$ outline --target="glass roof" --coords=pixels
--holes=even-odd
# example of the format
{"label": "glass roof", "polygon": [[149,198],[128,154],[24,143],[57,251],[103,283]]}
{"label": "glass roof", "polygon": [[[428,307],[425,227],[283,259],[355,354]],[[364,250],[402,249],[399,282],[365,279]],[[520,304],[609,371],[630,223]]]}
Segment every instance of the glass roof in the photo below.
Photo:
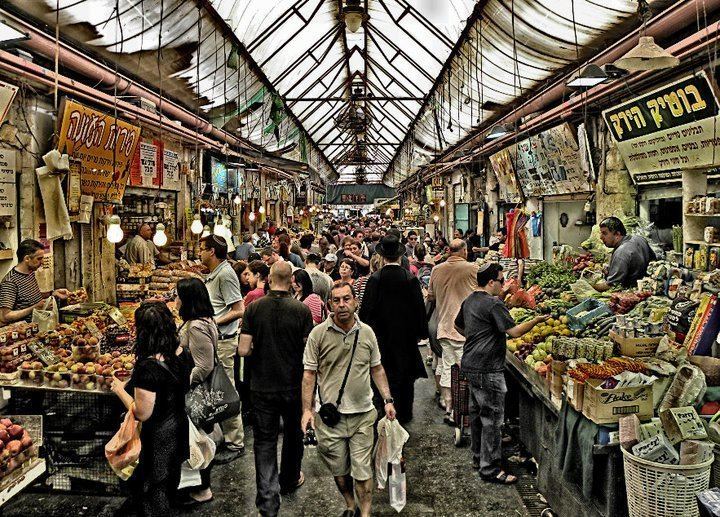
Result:
{"label": "glass roof", "polygon": [[309,164],[326,181],[400,183],[451,146],[487,124],[487,120],[507,110],[519,98],[579,64],[587,56],[622,36],[636,18],[637,0],[629,0],[358,0],[367,14],[357,33],[346,27],[343,16],[348,0],[7,0],[12,7],[54,27],[57,4],[62,37],[80,45],[172,99],[262,149]]}

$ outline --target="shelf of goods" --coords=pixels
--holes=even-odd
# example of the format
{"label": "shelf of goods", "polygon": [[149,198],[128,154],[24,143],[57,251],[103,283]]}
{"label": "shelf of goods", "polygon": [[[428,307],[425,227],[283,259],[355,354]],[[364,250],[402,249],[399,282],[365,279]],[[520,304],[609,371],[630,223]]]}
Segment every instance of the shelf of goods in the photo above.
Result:
{"label": "shelf of goods", "polygon": [[198,278],[202,279],[202,275],[208,271],[199,261],[187,260],[172,263],[157,269],[149,264],[135,264],[122,267],[116,284],[117,298],[119,302],[132,302],[154,297],[167,297],[175,288],[178,281],[187,278]]}
{"label": "shelf of goods", "polygon": [[[716,433],[706,432],[698,414],[709,416],[720,410],[720,404],[711,397],[720,389],[720,358],[716,343],[720,326],[720,308],[716,288],[717,273],[699,272],[692,278],[681,279],[675,275],[679,265],[661,261],[652,262],[637,288],[600,294],[581,281],[581,271],[574,270],[573,261],[566,266],[535,266],[527,274],[531,284],[508,295],[505,302],[517,324],[546,313],[551,317],[523,336],[507,340],[506,362],[509,402],[516,398],[516,408],[506,408],[507,414],[518,414],[521,440],[539,463],[538,487],[558,514],[589,516],[628,515],[628,504],[637,507],[637,497],[625,476],[629,461],[621,449],[627,427],[635,421],[641,448],[629,453],[647,468],[661,468],[667,463],[698,472],[693,498],[702,487],[703,477],[708,474],[713,445],[708,439],[717,438],[720,444],[720,422]],[[663,504],[672,504],[670,491],[658,487],[655,496]],[[676,422],[694,422],[691,431]],[[668,437],[660,444],[651,441],[658,436]],[[591,455],[578,452],[593,450]]]}
{"label": "shelf of goods", "polygon": [[0,417],[0,508],[4,505],[7,501],[32,484],[46,472],[46,460],[39,457],[40,448],[43,444],[43,417],[39,415],[9,415]]}

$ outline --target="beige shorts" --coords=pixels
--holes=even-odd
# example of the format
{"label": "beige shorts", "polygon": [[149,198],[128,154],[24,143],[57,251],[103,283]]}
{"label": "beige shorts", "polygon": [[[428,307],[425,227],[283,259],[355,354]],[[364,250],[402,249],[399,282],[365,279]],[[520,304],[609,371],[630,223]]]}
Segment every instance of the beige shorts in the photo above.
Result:
{"label": "beige shorts", "polygon": [[446,388],[451,388],[451,367],[455,364],[460,364],[463,352],[464,345],[464,341],[456,341],[448,339],[440,339],[439,342],[442,348],[442,367],[440,375],[440,386]]}
{"label": "beige shorts", "polygon": [[378,412],[374,409],[365,413],[346,415],[342,414],[340,422],[334,427],[329,427],[324,424],[318,415],[315,416],[315,428],[318,445],[317,449],[319,455],[335,477],[341,477],[349,474],[357,481],[364,481],[372,478],[372,452],[374,437],[373,428]]}

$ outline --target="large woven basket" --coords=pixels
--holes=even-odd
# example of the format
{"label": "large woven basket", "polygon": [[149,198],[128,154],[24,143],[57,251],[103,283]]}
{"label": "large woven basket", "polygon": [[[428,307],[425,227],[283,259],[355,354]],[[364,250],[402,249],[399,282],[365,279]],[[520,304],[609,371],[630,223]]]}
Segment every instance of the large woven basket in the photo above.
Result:
{"label": "large woven basket", "polygon": [[714,448],[714,460],[712,464],[711,476],[709,488],[720,487],[720,447],[716,444]]}
{"label": "large woven basket", "polygon": [[624,460],[625,480],[629,513],[630,517],[691,517],[700,516],[696,500],[696,494],[708,488],[714,458],[697,465],[666,465],[641,459],[622,449]]}

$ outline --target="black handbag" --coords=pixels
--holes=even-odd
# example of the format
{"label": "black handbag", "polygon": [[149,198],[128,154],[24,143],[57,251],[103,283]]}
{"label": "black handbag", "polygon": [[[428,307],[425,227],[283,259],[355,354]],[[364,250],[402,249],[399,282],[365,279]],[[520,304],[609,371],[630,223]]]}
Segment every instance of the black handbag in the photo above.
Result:
{"label": "black handbag", "polygon": [[203,381],[192,386],[185,397],[185,406],[187,415],[197,428],[205,428],[224,421],[235,416],[240,413],[240,396],[228,377],[216,354],[214,354],[214,368],[210,375]]}
{"label": "black handbag", "polygon": [[322,403],[322,398],[320,397],[321,406],[318,411],[318,414],[325,425],[329,427],[335,427],[340,421],[341,415],[338,409],[340,404],[349,375],[358,341],[360,332],[360,328],[357,329],[348,366],[338,394],[337,400],[335,404],[329,402],[327,403]]}

